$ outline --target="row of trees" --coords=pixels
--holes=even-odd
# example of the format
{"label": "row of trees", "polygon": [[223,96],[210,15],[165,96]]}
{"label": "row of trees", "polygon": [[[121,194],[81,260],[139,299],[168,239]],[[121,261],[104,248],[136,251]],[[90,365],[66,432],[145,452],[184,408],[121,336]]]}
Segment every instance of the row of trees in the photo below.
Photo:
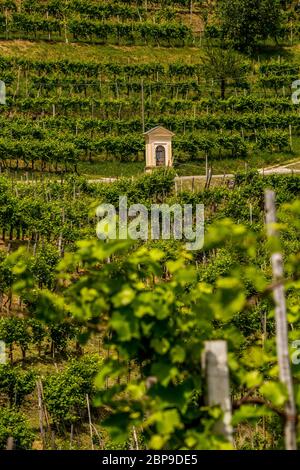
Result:
{"label": "row of trees", "polygon": [[[82,236],[93,236],[95,232],[95,222],[93,216],[89,218],[89,209],[93,200],[90,196],[82,194],[82,182],[76,180],[76,184],[68,181],[63,184],[55,182],[37,185],[35,181],[14,187],[7,178],[1,177],[1,198],[2,204],[0,225],[2,232],[2,241],[11,243],[15,240],[22,241],[29,253],[39,253],[38,259],[41,264],[36,266],[37,274],[41,272],[40,283],[45,283],[54,268],[57,252],[63,253],[63,246],[70,246]],[[2,278],[4,293],[11,298],[10,285],[12,278],[9,273],[11,272],[11,266],[7,266],[4,258]],[[33,260],[33,266],[38,262]],[[51,243],[53,247],[47,244]]]}
{"label": "row of trees", "polygon": [[0,31],[8,36],[10,34],[18,34],[33,35],[35,38],[39,32],[45,35],[52,35],[52,39],[60,38],[68,41],[69,36],[74,40],[83,39],[105,43],[113,41],[118,43],[121,41],[128,43],[142,42],[146,43],[150,42],[156,45],[162,44],[173,45],[183,45],[192,40],[192,32],[190,28],[183,24],[175,22],[164,22],[160,23],[146,22],[121,23],[117,22],[108,22],[94,21],[86,19],[72,19],[68,21],[54,18],[47,18],[21,13],[14,13],[9,23],[5,15],[0,16]]}
{"label": "row of trees", "polygon": [[[8,97],[6,101],[6,105],[1,105],[5,111],[11,110],[30,114],[35,116],[54,115],[59,114],[68,117],[79,113],[84,117],[106,119],[120,119],[131,118],[136,115],[136,110],[141,108],[141,98],[125,99],[121,98],[117,99],[106,99],[86,98],[74,95],[73,97],[67,97],[17,98],[13,99]],[[197,101],[182,99],[174,99],[162,98],[155,100],[148,98],[144,100],[145,112],[150,114],[159,112],[159,115],[166,114],[177,114],[181,112],[190,116],[194,113],[205,113],[226,112],[224,113],[265,112],[275,111],[282,112],[294,112],[295,106],[289,97],[273,97],[261,98],[254,95],[248,95],[246,96],[232,96],[224,100],[217,99],[213,97],[209,98],[203,98]]]}
{"label": "row of trees", "polygon": [[[41,322],[33,318],[29,319],[25,319],[13,316],[9,316],[0,318],[0,340],[4,342],[8,350],[11,365],[14,361],[14,351],[18,348],[20,349],[23,361],[25,360],[28,350],[35,349],[39,357],[43,354],[47,354],[55,358],[57,354],[61,354],[67,356],[68,351],[68,347],[71,341],[79,337],[80,333],[80,329],[74,325],[60,324],[53,324],[46,326]],[[40,287],[44,286],[53,287],[53,282],[55,275],[53,267],[46,270],[44,266],[44,273],[40,272],[39,277],[44,277],[43,282],[36,280]],[[11,404],[14,405],[20,404],[22,397],[16,396],[16,392],[12,392],[10,396]],[[41,255],[41,251],[37,256],[36,263],[41,265],[39,258]],[[18,374],[19,369],[15,370]],[[15,399],[15,403],[11,402]],[[5,367],[2,368],[5,372]],[[16,380],[19,378],[16,375]],[[0,378],[0,385],[2,381]],[[58,259],[59,255],[57,251]]]}
{"label": "row of trees", "polygon": [[[9,165],[14,161],[16,169],[22,161],[26,168],[34,169],[36,161],[42,164],[42,171],[49,165],[64,164],[66,171],[71,168],[77,172],[76,165],[81,157],[90,159],[94,156],[104,156],[106,160],[114,159],[118,161],[135,161],[143,158],[144,140],[140,135],[129,134],[124,136],[112,136],[92,139],[85,137],[62,136],[62,140],[47,139],[43,140],[37,140],[29,137],[18,140],[7,138],[0,138],[0,160],[4,166]],[[183,137],[174,138],[174,156],[177,161],[181,160],[205,158],[205,153],[221,155],[223,151],[230,150],[232,158],[248,155],[247,149],[254,148],[280,151],[289,146],[289,135],[284,131],[272,130],[252,133],[251,135],[229,134],[224,133],[220,135],[188,133]],[[66,138],[71,139],[66,143]]]}
{"label": "row of trees", "polygon": [[[63,244],[65,248],[71,250],[75,242],[84,236],[90,238],[95,236],[96,219],[90,209],[93,204],[103,202],[118,204],[120,194],[126,195],[130,204],[167,201],[174,190],[174,173],[161,171],[152,175],[142,176],[134,180],[128,179],[122,179],[109,185],[105,183],[89,184],[81,178],[70,177],[63,183],[55,181],[46,183],[21,183],[16,187],[7,178],[1,177],[0,182],[1,196],[0,226],[3,241],[11,244],[14,240],[21,241],[30,255],[34,255],[31,260],[31,269],[35,277],[35,282],[38,287],[53,287],[54,274],[58,258],[62,253],[59,245]],[[237,215],[237,220],[247,221],[249,217],[248,207],[249,191],[254,190],[253,183],[245,187],[244,196],[239,189],[239,196],[243,201],[242,206],[236,204],[235,193],[225,188],[221,188],[219,192],[206,193],[205,198],[210,200],[210,204],[223,210],[225,201],[230,208],[228,214],[232,211],[233,215],[242,207],[246,208],[247,216]],[[288,200],[299,192],[298,180],[297,176],[279,177],[275,176],[258,179],[256,192],[253,192],[252,206],[256,205],[256,197],[260,197],[266,184],[283,188],[281,198]],[[2,305],[4,312],[8,302],[3,298],[10,296],[13,281],[12,266],[3,254],[1,258],[1,283]],[[200,192],[198,201],[200,204],[202,195]]]}
{"label": "row of trees", "polygon": [[[43,118],[39,120],[31,120],[24,118],[14,118],[14,120],[0,120],[2,131],[2,137],[8,139],[13,138],[17,140],[30,137],[39,140],[46,140],[58,138],[72,140],[82,137],[89,137],[90,140],[96,140],[100,137],[109,135],[116,136],[121,136],[125,134],[139,134],[142,127],[141,119],[116,120],[112,119],[103,120],[94,118],[87,119],[67,118],[58,116],[54,118]],[[293,113],[270,113],[264,114],[260,113],[226,114],[221,113],[217,115],[204,115],[195,117],[166,115],[161,117],[160,123],[173,131],[185,134],[200,130],[212,131],[221,130],[257,131],[259,129],[281,129],[286,130],[290,124],[298,131],[300,126],[300,118],[299,114]],[[146,119],[145,124],[146,129],[154,127],[157,121],[153,119]]]}
{"label": "row of trees", "polygon": [[[96,98],[109,97],[116,99],[121,97],[140,97],[143,91],[147,97],[155,98],[163,96],[167,99],[183,99],[196,101],[207,95],[217,95],[216,90],[220,90],[221,99],[225,99],[225,92],[229,89],[237,95],[243,92],[258,94],[262,95],[261,91],[267,88],[274,89],[276,93],[279,92],[285,96],[289,94],[292,83],[298,79],[298,75],[285,75],[271,74],[259,76],[255,83],[246,80],[244,76],[236,70],[236,74],[233,73],[234,67],[230,68],[231,72],[217,68],[221,64],[216,63],[213,70],[207,66],[206,80],[192,79],[177,81],[158,80],[131,80],[122,76],[110,81],[102,81],[102,79],[71,75],[67,78],[60,75],[33,75],[26,79],[26,87],[18,88],[18,95],[47,97],[55,95],[60,97],[67,96],[71,92],[75,97],[77,93]],[[1,77],[6,84],[11,86],[9,90],[13,89],[15,85],[15,76],[11,73],[7,73]]]}
{"label": "row of trees", "polygon": [[[10,13],[14,12],[41,13],[48,14],[60,18],[75,12],[97,19],[106,18],[111,16],[115,17],[139,19],[149,11],[152,11],[153,7],[163,13],[166,9],[171,12],[170,7],[185,7],[188,13],[190,9],[190,0],[180,0],[176,1],[166,0],[153,0],[147,1],[143,0],[133,1],[132,0],[126,1],[119,0],[108,3],[96,3],[92,1],[76,0],[64,0],[59,2],[56,0],[49,0],[44,2],[36,0],[32,1],[28,0],[22,0],[20,3],[13,0],[1,0],[0,7],[0,11],[5,13],[6,11]],[[193,2],[195,7],[198,7],[200,2],[197,0]]]}
{"label": "row of trees", "polygon": [[181,77],[187,78],[193,75],[197,76],[201,74],[201,68],[200,64],[184,64],[178,62],[167,64],[161,64],[156,62],[142,63],[134,63],[124,64],[117,62],[100,62],[76,61],[67,59],[49,60],[39,60],[28,58],[0,57],[0,69],[3,70],[14,68],[20,68],[23,73],[27,71],[33,71],[38,73],[47,75],[55,72],[56,73],[67,75],[78,74],[79,76],[92,77],[97,77],[100,75],[104,78],[115,78],[120,75],[124,76],[157,79],[160,75],[180,78]]}
{"label": "row of trees", "polygon": [[[207,24],[208,34],[213,35],[213,30],[235,47],[244,51],[252,51],[259,41],[269,38],[277,39],[282,32],[282,25],[284,18],[281,4],[279,0],[264,0],[238,1],[223,0],[217,3],[216,10],[218,20],[216,25]],[[98,23],[94,21],[81,19],[78,23],[76,20],[69,20],[68,25],[72,34],[87,38],[93,36],[103,41],[107,41],[109,35],[116,35],[118,42],[122,38],[134,42],[133,28],[138,31],[142,40],[164,41],[169,39],[163,33],[163,29],[167,28],[172,40],[183,41],[190,39],[191,33],[188,27],[177,25],[176,27],[166,23],[161,31],[157,25],[153,25],[154,31],[141,23],[142,29],[139,28],[138,23],[128,29],[126,24],[113,24]],[[12,12],[13,21],[12,30],[33,33],[40,31],[44,33],[57,32],[60,36],[64,35],[67,41],[66,21],[67,9],[61,6],[61,10],[56,4],[52,13],[57,12],[57,16],[45,18],[36,16],[36,14],[20,13]],[[96,7],[82,6],[80,1],[75,9],[92,18],[97,17]],[[2,18],[2,30],[8,33],[9,27],[7,13],[3,13]],[[122,16],[122,12],[126,11],[128,15],[135,19],[131,9],[127,7],[119,9],[117,15]],[[110,7],[117,11],[117,6]],[[29,11],[35,10],[32,6]],[[171,12],[167,17],[172,17]],[[204,18],[206,13],[204,8]]]}

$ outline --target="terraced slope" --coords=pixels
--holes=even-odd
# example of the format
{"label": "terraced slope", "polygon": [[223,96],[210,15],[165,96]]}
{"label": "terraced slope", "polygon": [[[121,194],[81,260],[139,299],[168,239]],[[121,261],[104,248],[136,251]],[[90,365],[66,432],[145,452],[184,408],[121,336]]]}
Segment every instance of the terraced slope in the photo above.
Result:
{"label": "terraced slope", "polygon": [[244,59],[241,75],[227,80],[225,97],[221,98],[220,80],[207,77],[203,62],[203,46],[208,40],[209,24],[204,31],[203,17],[205,11],[198,2],[193,2],[192,9],[189,1],[168,2],[87,2],[73,0],[66,2],[45,1],[1,2],[0,33],[3,39],[0,43],[0,77],[7,85],[7,101],[0,109],[0,156],[2,168],[20,172],[33,171],[53,172],[58,171],[74,171],[95,176],[112,176],[136,174],[144,169],[144,153],[143,130],[161,123],[175,132],[174,153],[178,174],[200,174],[204,172],[206,158],[216,173],[231,172],[248,166],[257,168],[294,158],[299,150],[298,130],[300,118],[297,109],[291,100],[291,83],[298,78],[298,63],[293,58],[285,59],[280,51],[267,61]]}

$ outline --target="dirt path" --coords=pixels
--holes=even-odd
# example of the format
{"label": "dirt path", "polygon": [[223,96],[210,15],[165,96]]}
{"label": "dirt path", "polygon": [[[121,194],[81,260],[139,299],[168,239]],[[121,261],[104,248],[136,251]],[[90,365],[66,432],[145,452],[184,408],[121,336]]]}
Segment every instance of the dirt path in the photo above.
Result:
{"label": "dirt path", "polygon": [[[277,165],[260,169],[258,170],[259,174],[265,175],[280,174],[285,174],[289,175],[300,174],[300,160],[284,165]],[[195,175],[193,176],[177,176],[175,179],[176,182],[190,182],[195,181],[206,182],[206,175]],[[106,177],[102,177],[104,178],[90,179],[89,178],[88,183],[92,184],[103,183],[112,183],[116,182],[121,178],[113,177],[108,178]],[[232,180],[235,175],[233,174],[212,174],[212,180]],[[32,181],[28,179],[27,183],[32,183]],[[18,183],[22,183],[25,181],[18,181]],[[60,182],[59,178],[56,182]]]}
{"label": "dirt path", "polygon": [[[298,162],[289,163],[285,165],[276,165],[271,167],[263,168],[258,170],[259,174],[265,175],[280,174],[285,174],[289,175],[300,174],[300,161],[296,161]],[[192,181],[190,180],[198,181],[196,180],[205,181],[206,179],[206,175],[196,175],[192,176],[177,176],[174,181]],[[118,180],[118,178],[98,178],[100,179],[89,180],[88,179],[89,183],[112,183]],[[211,179],[226,179],[226,180],[234,178],[234,174],[213,174]]]}

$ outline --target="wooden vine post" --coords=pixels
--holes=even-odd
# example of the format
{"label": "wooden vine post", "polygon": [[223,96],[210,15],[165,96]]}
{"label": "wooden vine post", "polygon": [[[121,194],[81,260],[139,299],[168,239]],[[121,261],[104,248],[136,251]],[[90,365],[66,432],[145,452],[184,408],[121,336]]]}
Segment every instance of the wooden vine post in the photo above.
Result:
{"label": "wooden vine post", "polygon": [[15,445],[14,438],[12,437],[8,437],[7,441],[6,450],[15,450]]}
{"label": "wooden vine post", "polygon": [[219,406],[223,412],[223,416],[217,424],[215,430],[217,433],[222,434],[229,442],[233,443],[231,420],[232,414],[230,393],[229,370],[228,365],[227,342],[223,340],[217,340],[213,341],[206,341],[204,345],[204,349],[202,357],[202,368],[205,372],[207,389],[207,406]]}
{"label": "wooden vine post", "polygon": [[292,126],[290,123],[289,128],[289,139],[290,149],[292,152],[293,148],[293,144],[292,131]]}
{"label": "wooden vine post", "polygon": [[145,102],[144,85],[144,81],[142,78],[141,83],[141,106],[142,120],[142,124],[143,134],[145,131]]}
{"label": "wooden vine post", "polygon": [[87,406],[88,416],[90,432],[91,446],[92,450],[94,450],[93,435],[93,427],[91,418],[90,403],[88,394],[86,394],[86,398]]}
{"label": "wooden vine post", "polygon": [[45,444],[45,434],[43,422],[44,420],[44,416],[43,403],[42,394],[40,386],[40,381],[38,380],[36,384],[37,388],[38,401],[39,419],[39,423],[40,431],[42,442],[42,447],[44,450]]}
{"label": "wooden vine post", "polygon": [[[275,250],[271,256],[271,260],[273,275],[273,294],[275,305],[276,339],[280,381],[285,385],[288,393],[288,398],[285,407],[285,421],[284,428],[285,446],[286,450],[297,450],[296,437],[296,411],[290,362],[288,344],[288,325],[287,321],[285,293],[283,281],[284,276],[283,257],[279,251]],[[275,191],[270,190],[265,191],[265,209],[266,215],[267,233],[269,240],[278,240],[279,236],[275,226],[276,222]]]}
{"label": "wooden vine post", "polygon": [[193,0],[190,0],[190,22],[192,25],[193,13]]}

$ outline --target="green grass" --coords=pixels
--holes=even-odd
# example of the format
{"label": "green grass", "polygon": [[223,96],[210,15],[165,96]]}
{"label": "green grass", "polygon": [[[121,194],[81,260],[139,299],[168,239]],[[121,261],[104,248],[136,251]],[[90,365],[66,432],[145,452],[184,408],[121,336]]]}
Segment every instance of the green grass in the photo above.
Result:
{"label": "green grass", "polygon": [[[214,174],[233,174],[245,170],[245,168],[252,169],[258,169],[286,162],[292,158],[292,154],[288,153],[289,154],[268,154],[252,155],[245,159],[236,158],[224,158],[221,160],[209,160],[209,166],[211,166]],[[175,166],[175,168],[180,176],[190,176],[205,175],[205,162],[202,161],[198,163],[190,162]]]}
{"label": "green grass", "polygon": [[80,162],[78,166],[78,170],[80,174],[85,176],[90,179],[95,179],[103,177],[129,177],[144,173],[145,167],[144,163],[140,162],[130,162],[126,163],[114,162],[95,162],[91,163],[87,162]]}
{"label": "green grass", "polygon": [[[294,139],[295,147],[294,152],[270,153],[266,152],[262,152],[258,154],[253,154],[244,159],[238,158],[225,158],[209,160],[209,165],[211,165],[213,170],[213,174],[229,174],[244,171],[246,167],[249,169],[258,169],[279,164],[285,164],[299,157],[300,160],[300,138]],[[144,173],[145,165],[143,162],[131,162],[127,163],[121,162],[81,162],[78,166],[79,173],[89,179],[97,179],[103,177],[129,177]],[[175,164],[176,173],[180,176],[192,176],[205,175],[206,168],[204,159],[197,162],[190,162]]]}
{"label": "green grass", "polygon": [[[244,159],[238,158],[232,158],[210,159],[208,164],[212,167],[214,175],[232,174],[249,169],[259,169],[277,165],[283,165],[291,162],[300,160],[300,151],[296,151],[300,144],[296,145],[294,152],[273,153],[263,152],[257,154],[253,154]],[[79,174],[90,180],[104,178],[133,177],[145,173],[145,166],[144,162],[120,162],[100,161],[98,162],[94,160],[92,163],[84,161],[79,162],[78,167]],[[23,168],[17,171],[9,170],[2,172],[12,179],[26,180],[28,175],[29,180],[45,178],[58,179],[64,177],[64,173],[49,173],[29,170],[27,173]],[[198,161],[175,164],[174,168],[178,176],[194,176],[205,175],[206,168],[204,159]],[[296,141],[300,143],[300,137],[294,140]],[[293,169],[300,169],[300,163],[299,165]]]}
{"label": "green grass", "polygon": [[8,40],[2,40],[0,43],[0,54],[3,56],[13,56],[17,58],[23,58],[41,60],[54,60],[67,59],[75,61],[115,62],[122,63],[150,62],[167,63],[182,61],[186,63],[193,63],[198,62],[201,54],[201,49],[194,47],[164,47],[142,46],[97,45],[81,43],[52,43],[48,41]]}

